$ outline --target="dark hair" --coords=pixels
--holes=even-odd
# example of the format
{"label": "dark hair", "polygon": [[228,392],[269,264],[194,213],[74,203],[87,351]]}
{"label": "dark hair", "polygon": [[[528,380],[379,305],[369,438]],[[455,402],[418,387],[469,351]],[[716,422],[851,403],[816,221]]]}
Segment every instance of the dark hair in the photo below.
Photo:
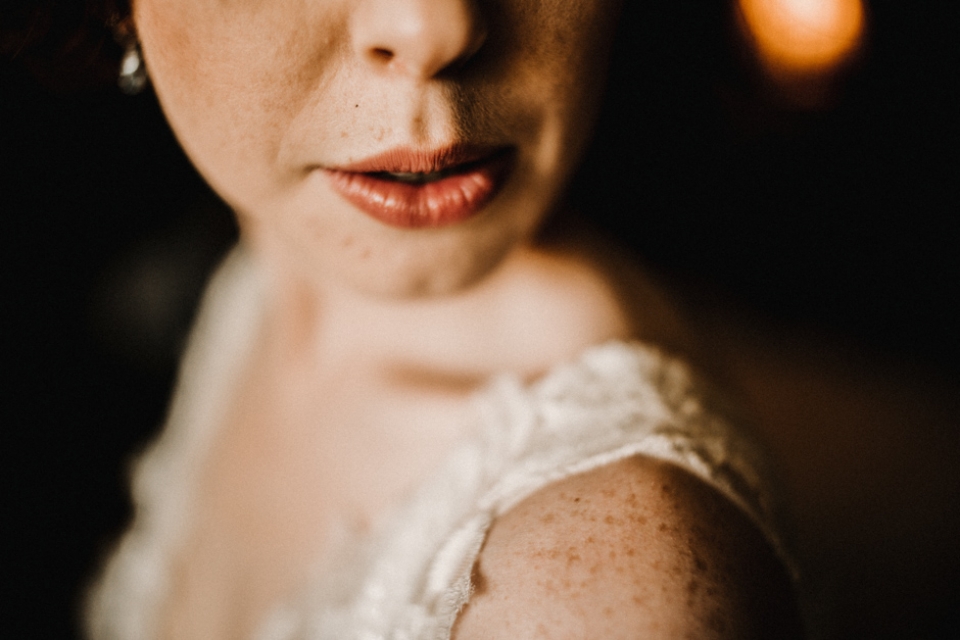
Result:
{"label": "dark hair", "polygon": [[120,48],[113,38],[112,27],[128,17],[130,11],[129,0],[8,0],[0,13],[0,59],[5,63],[23,67],[29,71],[44,85],[55,90],[68,90],[110,82],[115,78],[120,56]]}

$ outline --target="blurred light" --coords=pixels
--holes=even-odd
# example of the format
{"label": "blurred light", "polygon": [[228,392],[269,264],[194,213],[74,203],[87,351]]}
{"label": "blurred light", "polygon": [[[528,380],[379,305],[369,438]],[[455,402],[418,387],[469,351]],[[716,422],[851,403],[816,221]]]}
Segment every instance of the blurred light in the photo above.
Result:
{"label": "blurred light", "polygon": [[862,0],[738,0],[744,26],[754,41],[762,61],[770,72],[788,74],[813,75],[828,72],[848,59],[857,49],[864,31],[865,16]]}

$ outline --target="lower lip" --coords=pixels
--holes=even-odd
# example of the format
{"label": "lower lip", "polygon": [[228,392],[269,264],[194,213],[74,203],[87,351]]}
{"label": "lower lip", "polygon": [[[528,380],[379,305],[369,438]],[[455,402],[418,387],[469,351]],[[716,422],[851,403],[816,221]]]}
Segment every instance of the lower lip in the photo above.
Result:
{"label": "lower lip", "polygon": [[433,228],[455,224],[473,217],[495,196],[504,182],[510,169],[512,153],[500,153],[490,159],[472,164],[468,170],[426,184],[411,184],[382,179],[366,173],[332,170],[326,170],[333,188],[349,202],[378,221],[400,228]]}

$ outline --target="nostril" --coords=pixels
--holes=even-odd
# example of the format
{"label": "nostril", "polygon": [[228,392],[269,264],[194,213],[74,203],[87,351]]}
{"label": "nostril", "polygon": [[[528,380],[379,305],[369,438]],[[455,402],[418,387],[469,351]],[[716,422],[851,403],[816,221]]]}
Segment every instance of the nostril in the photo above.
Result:
{"label": "nostril", "polygon": [[370,54],[373,59],[379,62],[386,63],[390,62],[395,56],[394,52],[386,48],[376,47],[371,50]]}

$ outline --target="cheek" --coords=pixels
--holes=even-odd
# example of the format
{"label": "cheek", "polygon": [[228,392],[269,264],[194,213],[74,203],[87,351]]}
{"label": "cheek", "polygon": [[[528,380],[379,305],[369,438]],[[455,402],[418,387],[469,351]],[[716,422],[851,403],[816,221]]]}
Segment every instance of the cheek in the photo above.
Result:
{"label": "cheek", "polygon": [[[192,160],[209,181],[229,200],[236,186],[248,191],[278,168],[274,163],[286,129],[330,69],[337,43],[337,15],[315,16],[302,3],[264,2],[234,3],[228,8],[211,0],[141,0],[135,4],[135,18],[151,79],[169,122]],[[311,6],[325,3],[305,3]]]}
{"label": "cheek", "polygon": [[547,177],[561,174],[558,170],[574,162],[590,131],[605,76],[619,3],[613,0],[542,0],[538,2],[503,2],[496,22],[497,46],[479,66],[476,77],[457,90],[463,93],[456,101],[460,126],[467,131],[504,131],[523,137],[537,153],[536,164],[540,173]]}
{"label": "cheek", "polygon": [[540,0],[523,6],[502,25],[510,33],[509,40],[512,47],[519,50],[523,59],[535,66],[541,75],[552,78],[558,85],[586,87],[603,77],[609,49],[612,43],[617,18],[620,13],[618,0]]}
{"label": "cheek", "polygon": [[589,124],[595,105],[599,98],[606,75],[610,50],[615,30],[615,20],[619,12],[618,3],[611,0],[577,0],[566,3],[551,4],[552,11],[543,21],[549,28],[548,36],[543,40],[539,54],[541,63],[551,77],[555,78],[554,88],[559,108],[565,111],[564,117],[582,127]]}

